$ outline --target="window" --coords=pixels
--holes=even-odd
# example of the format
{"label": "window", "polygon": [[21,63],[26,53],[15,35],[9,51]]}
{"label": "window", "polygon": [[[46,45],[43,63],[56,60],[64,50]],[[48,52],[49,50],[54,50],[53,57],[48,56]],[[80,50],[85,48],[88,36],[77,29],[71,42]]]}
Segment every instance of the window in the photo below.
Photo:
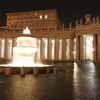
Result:
{"label": "window", "polygon": [[40,19],[42,19],[42,15],[40,15]]}
{"label": "window", "polygon": [[48,17],[48,15],[45,15],[45,19],[49,18]]}

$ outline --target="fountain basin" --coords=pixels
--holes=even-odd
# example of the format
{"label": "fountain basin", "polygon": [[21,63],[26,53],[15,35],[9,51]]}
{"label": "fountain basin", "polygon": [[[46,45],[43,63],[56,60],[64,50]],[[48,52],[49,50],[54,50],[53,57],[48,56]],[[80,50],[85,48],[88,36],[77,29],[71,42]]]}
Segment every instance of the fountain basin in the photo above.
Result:
{"label": "fountain basin", "polygon": [[32,73],[36,75],[36,74],[45,73],[52,72],[54,67],[53,65],[39,64],[26,65],[22,65],[18,64],[20,65],[16,64],[18,65],[14,64],[1,64],[0,67],[0,73],[2,73],[6,75],[15,74],[23,74],[21,73],[26,74],[32,74]]}

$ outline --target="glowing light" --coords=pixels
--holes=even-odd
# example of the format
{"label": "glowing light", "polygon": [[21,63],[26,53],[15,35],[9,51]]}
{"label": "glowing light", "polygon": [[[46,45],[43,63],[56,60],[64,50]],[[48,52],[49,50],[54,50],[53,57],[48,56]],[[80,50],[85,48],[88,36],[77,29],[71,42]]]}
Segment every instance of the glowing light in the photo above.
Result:
{"label": "glowing light", "polygon": [[74,56],[76,53],[76,51],[73,51]]}
{"label": "glowing light", "polygon": [[49,16],[45,15],[45,19],[49,18],[47,17]]}
{"label": "glowing light", "polygon": [[42,19],[42,15],[40,15],[40,19]]}
{"label": "glowing light", "polygon": [[27,27],[23,30],[23,34],[31,34],[31,32],[29,28]]}

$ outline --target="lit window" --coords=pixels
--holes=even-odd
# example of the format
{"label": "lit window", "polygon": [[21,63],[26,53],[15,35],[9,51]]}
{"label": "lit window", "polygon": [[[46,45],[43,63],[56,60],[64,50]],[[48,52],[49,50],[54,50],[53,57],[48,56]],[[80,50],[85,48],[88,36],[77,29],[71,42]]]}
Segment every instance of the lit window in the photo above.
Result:
{"label": "lit window", "polygon": [[40,15],[40,19],[42,19],[42,15]]}
{"label": "lit window", "polygon": [[49,18],[48,17],[48,15],[45,15],[45,19]]}

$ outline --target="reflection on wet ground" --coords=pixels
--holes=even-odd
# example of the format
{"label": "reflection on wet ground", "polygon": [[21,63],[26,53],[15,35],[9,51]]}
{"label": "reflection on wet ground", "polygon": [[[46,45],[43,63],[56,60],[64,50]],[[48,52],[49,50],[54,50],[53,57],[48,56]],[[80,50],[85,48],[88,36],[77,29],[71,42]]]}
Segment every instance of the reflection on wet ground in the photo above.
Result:
{"label": "reflection on wet ground", "polygon": [[95,66],[94,65],[92,62],[83,62],[78,65],[75,63],[74,62],[73,66],[67,66],[67,64],[63,64],[64,68],[66,68],[66,71],[60,71],[55,74],[49,73],[51,74],[41,74],[37,76],[35,76],[31,74],[29,76],[29,74],[24,77],[22,77],[19,75],[14,75],[8,76],[0,75],[0,100],[100,100],[100,70],[99,65]]}

